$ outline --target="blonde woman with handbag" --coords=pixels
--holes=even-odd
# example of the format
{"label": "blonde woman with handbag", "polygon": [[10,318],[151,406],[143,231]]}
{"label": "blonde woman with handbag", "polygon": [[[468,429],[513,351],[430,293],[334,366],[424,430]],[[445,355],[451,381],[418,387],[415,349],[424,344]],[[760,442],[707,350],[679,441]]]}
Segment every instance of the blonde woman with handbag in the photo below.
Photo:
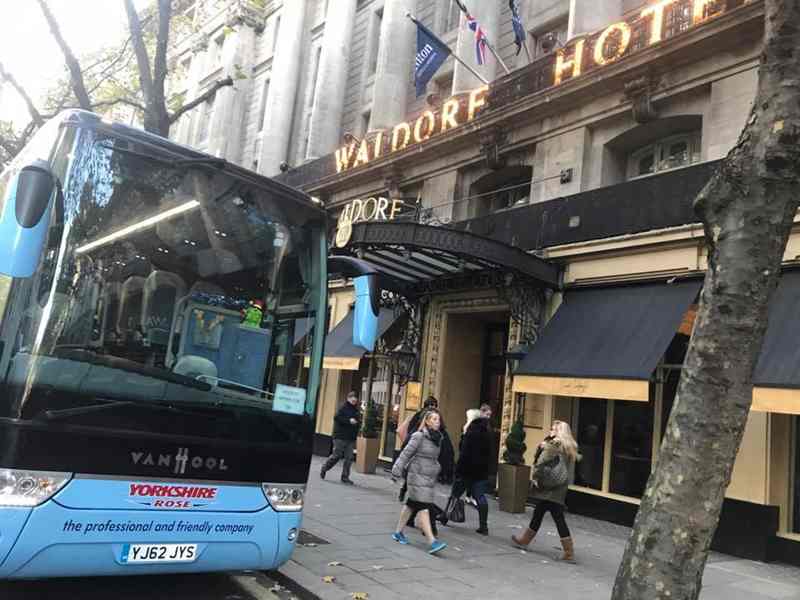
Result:
{"label": "blonde woman with handbag", "polygon": [[550,432],[537,449],[532,479],[534,490],[533,496],[537,501],[529,526],[520,536],[512,535],[512,541],[518,546],[527,547],[534,539],[540,527],[545,513],[550,512],[556,525],[563,549],[562,560],[574,561],[574,547],[572,537],[564,516],[565,499],[569,485],[574,479],[575,464],[579,460],[578,447],[568,423],[558,420],[553,422]]}

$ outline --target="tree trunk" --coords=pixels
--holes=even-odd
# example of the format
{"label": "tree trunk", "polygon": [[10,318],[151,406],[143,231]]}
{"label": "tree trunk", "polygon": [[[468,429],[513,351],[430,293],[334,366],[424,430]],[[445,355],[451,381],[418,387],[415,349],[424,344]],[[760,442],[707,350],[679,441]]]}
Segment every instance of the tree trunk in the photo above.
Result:
{"label": "tree trunk", "polygon": [[740,139],[694,204],[704,224],[709,262],[696,323],[675,402],[662,445],[619,570],[611,599],[615,600],[668,599],[673,600],[696,599],[700,592],[703,572],[752,402],[752,375],[766,331],[768,306],[779,281],[782,259],[800,198],[800,0],[766,0],[765,41],[754,108]]}
{"label": "tree trunk", "polygon": [[143,125],[145,130],[153,133],[160,134],[160,126],[158,116],[152,109],[154,105],[155,89],[150,62],[144,39],[141,23],[132,0],[123,0],[126,9],[133,48],[136,58],[139,75],[139,80],[145,108],[143,115]]}

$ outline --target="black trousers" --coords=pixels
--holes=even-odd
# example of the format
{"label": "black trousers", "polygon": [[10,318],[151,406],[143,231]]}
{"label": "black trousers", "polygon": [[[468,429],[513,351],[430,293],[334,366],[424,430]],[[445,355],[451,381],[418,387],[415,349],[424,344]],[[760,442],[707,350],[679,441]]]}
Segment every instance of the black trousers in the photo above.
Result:
{"label": "black trousers", "polygon": [[555,502],[547,500],[539,500],[536,505],[530,523],[529,528],[534,531],[538,531],[541,525],[544,516],[546,512],[550,513],[556,525],[560,538],[566,538],[571,537],[570,531],[567,525],[564,513],[564,506]]}

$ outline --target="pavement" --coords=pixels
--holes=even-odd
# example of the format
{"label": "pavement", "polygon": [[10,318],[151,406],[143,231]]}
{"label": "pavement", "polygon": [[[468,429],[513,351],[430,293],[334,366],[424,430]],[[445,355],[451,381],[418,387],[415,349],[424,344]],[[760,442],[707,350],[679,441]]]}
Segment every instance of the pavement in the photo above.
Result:
{"label": "pavement", "polygon": [[[340,483],[338,465],[323,481],[319,479],[320,460],[315,459],[310,477],[303,523],[304,534],[292,560],[279,570],[281,574],[305,590],[299,598],[390,600],[400,598],[478,600],[526,598],[558,598],[564,600],[609,598],[630,529],[568,513],[567,517],[576,545],[575,565],[554,560],[559,554],[559,540],[549,515],[530,550],[515,549],[509,542],[510,535],[528,525],[531,507],[524,516],[500,512],[494,499],[490,500],[489,537],[477,536],[477,512],[467,507],[467,523],[440,528],[440,538],[450,546],[437,557],[427,555],[425,538],[414,529],[405,530],[411,542],[407,547],[390,539],[399,515],[398,487],[380,467],[376,475],[353,474],[354,488]],[[800,600],[800,569],[782,564],[765,564],[714,553],[707,563],[701,600]],[[438,489],[440,507],[445,505],[448,488]]]}

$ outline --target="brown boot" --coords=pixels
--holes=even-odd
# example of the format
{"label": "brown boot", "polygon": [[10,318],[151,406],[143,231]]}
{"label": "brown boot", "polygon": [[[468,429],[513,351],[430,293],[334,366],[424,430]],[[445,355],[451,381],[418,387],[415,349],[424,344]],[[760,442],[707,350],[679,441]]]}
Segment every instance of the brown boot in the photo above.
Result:
{"label": "brown boot", "polygon": [[518,546],[522,547],[526,547],[532,542],[535,537],[537,532],[527,527],[520,536],[514,535],[511,536],[512,542]]}
{"label": "brown boot", "polygon": [[561,543],[563,550],[563,554],[559,560],[574,562],[574,548],[573,541],[571,537],[561,538]]}

